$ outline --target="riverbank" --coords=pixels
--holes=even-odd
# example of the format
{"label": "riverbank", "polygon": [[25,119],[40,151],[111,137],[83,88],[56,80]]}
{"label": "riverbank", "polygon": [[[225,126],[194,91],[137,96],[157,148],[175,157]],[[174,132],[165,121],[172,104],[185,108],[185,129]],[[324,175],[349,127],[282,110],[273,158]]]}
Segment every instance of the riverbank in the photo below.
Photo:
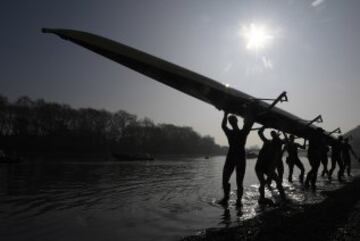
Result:
{"label": "riverbank", "polygon": [[356,177],[352,182],[348,183],[338,190],[322,193],[327,196],[323,202],[315,204],[298,205],[294,204],[284,206],[262,214],[252,219],[243,221],[237,227],[209,229],[205,230],[202,235],[184,238],[183,241],[228,241],[232,240],[271,241],[280,241],[284,240],[301,241],[305,240],[308,241],[329,240],[333,241],[346,240],[360,240],[360,232],[358,228],[360,225],[360,177]]}
{"label": "riverbank", "polygon": [[[116,157],[117,154],[130,156],[129,161],[140,161],[144,160],[143,156],[150,157],[155,160],[164,160],[168,161],[170,160],[191,159],[195,160],[202,159],[208,159],[215,158],[220,156],[225,158],[225,155],[220,155],[194,154],[158,154],[136,153],[123,153],[111,152],[97,151],[95,150],[91,152],[43,152],[41,153],[37,152],[22,154],[23,153],[17,154],[25,159],[24,160],[35,162],[61,162],[65,160],[67,161],[86,162],[100,162],[119,161]],[[135,157],[139,156],[139,159],[133,158],[131,156]],[[126,160],[119,160],[124,161]]]}

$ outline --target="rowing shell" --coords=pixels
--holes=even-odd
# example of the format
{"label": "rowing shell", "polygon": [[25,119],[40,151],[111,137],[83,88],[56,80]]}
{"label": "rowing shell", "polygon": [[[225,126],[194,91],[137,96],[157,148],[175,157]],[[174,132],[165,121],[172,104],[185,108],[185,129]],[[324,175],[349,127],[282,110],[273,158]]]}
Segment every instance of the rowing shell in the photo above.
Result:
{"label": "rowing shell", "polygon": [[279,108],[274,107],[267,103],[254,97],[204,76],[169,62],[136,49],[103,37],[89,33],[80,31],[63,29],[43,29],[43,33],[52,33],[101,55],[116,62],[162,83],[180,91],[210,104],[216,107],[238,115],[244,117],[250,110],[257,116],[255,120],[260,124],[302,137],[307,137],[315,131],[316,126],[308,124],[309,122]]}

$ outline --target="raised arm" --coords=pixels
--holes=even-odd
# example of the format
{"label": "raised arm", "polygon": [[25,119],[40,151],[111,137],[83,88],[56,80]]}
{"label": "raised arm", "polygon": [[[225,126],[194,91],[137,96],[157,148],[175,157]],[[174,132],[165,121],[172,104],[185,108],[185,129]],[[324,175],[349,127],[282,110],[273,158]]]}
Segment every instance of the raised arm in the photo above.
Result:
{"label": "raised arm", "polygon": [[285,132],[282,132],[284,136],[284,139],[281,139],[282,143],[285,144],[289,143],[289,141],[288,137]]}
{"label": "raised arm", "polygon": [[307,145],[307,141],[304,137],[304,140],[303,145],[299,145],[299,148],[305,150]]}
{"label": "raised arm", "polygon": [[304,137],[304,141],[302,145],[298,144],[300,143],[295,143],[298,148],[305,150],[307,146],[307,141]]}
{"label": "raised arm", "polygon": [[224,114],[221,126],[224,132],[227,133],[229,129],[228,130],[227,124],[228,114],[230,114],[226,111],[224,111]]}
{"label": "raised arm", "polygon": [[290,141],[289,140],[287,134],[284,132],[282,132],[284,136],[286,142]]}
{"label": "raised arm", "polygon": [[261,140],[265,143],[265,142],[269,142],[269,140],[264,136],[264,132],[265,128],[264,126],[260,128],[258,132],[258,134]]}
{"label": "raised arm", "polygon": [[244,120],[244,122],[242,130],[246,136],[250,133],[251,130],[254,123],[254,119],[250,116],[249,117],[245,117]]}

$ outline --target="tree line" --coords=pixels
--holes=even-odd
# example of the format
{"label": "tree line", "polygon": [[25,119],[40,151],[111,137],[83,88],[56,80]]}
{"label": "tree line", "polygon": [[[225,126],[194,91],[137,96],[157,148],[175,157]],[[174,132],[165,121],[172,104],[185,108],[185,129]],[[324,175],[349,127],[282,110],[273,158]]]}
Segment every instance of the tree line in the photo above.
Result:
{"label": "tree line", "polygon": [[49,102],[42,99],[34,100],[26,96],[21,97],[11,103],[6,97],[0,95],[0,148],[7,152],[16,152],[24,155],[47,154],[74,154],[109,153],[113,152],[126,153],[172,154],[209,155],[222,154],[226,153],[226,147],[218,146],[212,137],[200,135],[190,127],[182,127],[169,124],[155,124],[148,118],[140,119],[135,115],[122,110],[114,112],[89,108],[73,108],[69,105]]}

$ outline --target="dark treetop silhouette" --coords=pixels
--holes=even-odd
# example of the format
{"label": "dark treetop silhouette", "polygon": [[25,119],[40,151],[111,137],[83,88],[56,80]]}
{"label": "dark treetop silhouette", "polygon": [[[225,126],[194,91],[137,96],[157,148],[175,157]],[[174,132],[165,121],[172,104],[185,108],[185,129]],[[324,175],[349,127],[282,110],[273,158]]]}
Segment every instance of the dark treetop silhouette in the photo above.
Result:
{"label": "dark treetop silhouette", "polygon": [[110,152],[165,154],[179,154],[202,155],[224,154],[227,149],[216,144],[211,136],[202,137],[190,127],[181,127],[169,124],[155,124],[147,118],[139,119],[134,115],[121,110],[114,112],[89,108],[74,109],[67,105],[36,100],[32,100],[28,97],[21,97],[13,103],[8,102],[6,98],[0,95],[0,148],[9,153],[15,151],[25,155],[51,155],[55,157],[60,155],[81,156],[87,153],[92,156],[95,152],[100,154]]}

